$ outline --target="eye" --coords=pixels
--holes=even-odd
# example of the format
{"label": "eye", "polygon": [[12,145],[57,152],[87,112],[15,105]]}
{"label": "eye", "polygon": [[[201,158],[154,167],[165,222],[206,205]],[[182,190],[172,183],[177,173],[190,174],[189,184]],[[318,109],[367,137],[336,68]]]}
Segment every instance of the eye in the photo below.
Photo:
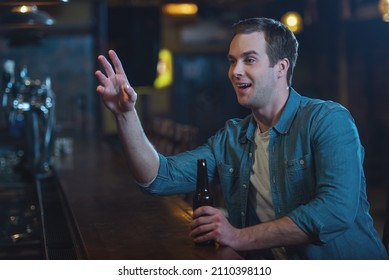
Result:
{"label": "eye", "polygon": [[252,57],[246,57],[244,60],[244,62],[248,64],[252,64],[256,62],[256,60]]}
{"label": "eye", "polygon": [[232,65],[236,63],[236,60],[234,59],[228,59],[229,64]]}

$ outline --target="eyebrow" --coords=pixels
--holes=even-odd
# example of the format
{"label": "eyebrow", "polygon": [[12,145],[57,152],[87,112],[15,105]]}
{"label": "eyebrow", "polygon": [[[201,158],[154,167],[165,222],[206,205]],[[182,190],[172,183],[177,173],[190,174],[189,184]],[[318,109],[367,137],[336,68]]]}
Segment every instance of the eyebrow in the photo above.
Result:
{"label": "eyebrow", "polygon": [[[246,57],[252,55],[259,55],[258,52],[254,51],[255,50],[251,50],[249,51],[244,52],[238,57]],[[232,59],[230,58],[235,58],[235,57],[229,54],[228,53],[227,58]]]}

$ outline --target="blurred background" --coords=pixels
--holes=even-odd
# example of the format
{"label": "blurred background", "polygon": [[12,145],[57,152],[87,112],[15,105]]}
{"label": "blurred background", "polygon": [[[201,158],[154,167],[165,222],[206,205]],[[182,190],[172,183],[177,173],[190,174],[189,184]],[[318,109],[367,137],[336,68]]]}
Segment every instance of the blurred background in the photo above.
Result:
{"label": "blurred background", "polygon": [[[300,52],[293,86],[301,93],[309,96],[338,101],[347,107],[355,117],[366,152],[366,165],[370,180],[387,181],[389,154],[388,140],[389,120],[388,106],[389,100],[387,70],[389,66],[388,46],[389,42],[389,23],[385,22],[388,11],[388,1],[370,0],[309,0],[301,1],[279,0],[236,0],[192,1],[196,10],[193,15],[179,14],[169,14],[164,8],[168,3],[184,1],[132,0],[119,0],[95,1],[80,0],[76,1],[0,1],[0,61],[13,60],[17,69],[27,66],[29,78],[44,80],[47,76],[51,78],[52,88],[56,95],[56,117],[55,134],[76,137],[94,137],[114,133],[115,128],[102,108],[95,91],[96,83],[93,72],[97,69],[96,56],[110,48],[116,49],[123,61],[132,85],[142,87],[137,91],[141,96],[139,104],[142,117],[145,121],[157,116],[170,118],[176,121],[197,126],[200,130],[198,140],[203,141],[217,129],[230,117],[240,117],[248,112],[238,106],[227,77],[227,54],[230,38],[230,26],[239,19],[256,16],[263,16],[281,19],[290,12],[296,12],[298,23],[296,35],[300,43]],[[34,5],[53,19],[53,23],[45,25],[40,23],[31,24],[19,22],[10,15],[18,3]],[[171,53],[172,65],[166,71],[172,71],[171,80],[157,88],[154,84],[157,72],[158,54],[163,48]],[[7,126],[7,121],[3,114],[0,124],[1,129]]]}
{"label": "blurred background", "polygon": [[[4,1],[0,3],[0,61],[2,104],[0,112],[0,147],[16,147],[23,150],[33,145],[33,156],[46,152],[44,163],[50,165],[53,160],[66,169],[66,161],[57,158],[59,154],[71,153],[80,142],[108,141],[115,149],[120,148],[116,135],[115,124],[109,112],[103,107],[95,90],[97,85],[94,73],[97,68],[97,56],[112,48],[116,50],[121,58],[129,79],[139,95],[138,110],[147,133],[160,151],[169,154],[200,144],[221,127],[228,118],[245,116],[249,112],[237,104],[234,92],[227,77],[228,63],[226,56],[229,46],[231,25],[239,19],[261,16],[282,20],[294,31],[300,43],[300,50],[292,86],[303,95],[337,101],[349,109],[354,117],[366,152],[365,166],[368,184],[376,186],[387,186],[389,179],[389,0],[212,0],[179,1],[157,0],[88,0]],[[36,128],[27,137],[25,131],[28,126]],[[38,112],[35,117],[27,116],[29,111]]]}
{"label": "blurred background", "polygon": [[[389,102],[388,83],[389,56],[388,52],[389,36],[388,2],[380,0],[308,0],[302,1],[280,0],[236,0],[194,1],[194,14],[171,14],[166,8],[167,4],[181,1],[145,0],[111,0],[101,1],[75,0],[69,1],[0,1],[0,61],[3,65],[6,60],[14,60],[16,69],[27,67],[29,78],[43,80],[49,76],[56,96],[56,124],[54,130],[55,135],[96,138],[114,133],[114,125],[104,110],[95,92],[96,82],[93,72],[97,69],[96,56],[101,53],[105,54],[108,48],[114,48],[121,57],[131,82],[141,96],[138,106],[143,120],[147,121],[156,117],[165,117],[181,123],[194,125],[199,128],[198,141],[202,142],[217,129],[221,127],[227,118],[245,115],[246,111],[238,106],[227,76],[227,54],[230,37],[230,26],[239,19],[257,16],[264,16],[282,20],[292,11],[298,15],[291,20],[297,20],[296,35],[300,43],[300,53],[296,69],[293,86],[301,93],[309,96],[338,101],[351,111],[356,120],[366,152],[366,166],[369,179],[380,182],[388,181],[389,141]],[[12,18],[12,10],[23,4],[34,5],[53,20],[51,24],[33,23],[22,23],[22,19]],[[160,61],[160,71],[171,71],[170,78],[155,86],[158,61]],[[7,121],[2,113],[0,127],[4,136]],[[161,50],[167,50],[167,60],[158,56]]]}

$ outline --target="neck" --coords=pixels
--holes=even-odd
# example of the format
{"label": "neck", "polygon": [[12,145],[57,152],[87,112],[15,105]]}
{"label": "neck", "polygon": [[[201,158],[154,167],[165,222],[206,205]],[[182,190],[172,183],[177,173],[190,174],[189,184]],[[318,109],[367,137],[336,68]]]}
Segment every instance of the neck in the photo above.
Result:
{"label": "neck", "polygon": [[289,92],[290,88],[285,86],[285,90],[278,91],[278,93],[273,100],[275,101],[264,108],[260,108],[256,110],[254,109],[252,110],[253,114],[258,126],[263,133],[267,131],[276,124],[279,119],[289,96]]}

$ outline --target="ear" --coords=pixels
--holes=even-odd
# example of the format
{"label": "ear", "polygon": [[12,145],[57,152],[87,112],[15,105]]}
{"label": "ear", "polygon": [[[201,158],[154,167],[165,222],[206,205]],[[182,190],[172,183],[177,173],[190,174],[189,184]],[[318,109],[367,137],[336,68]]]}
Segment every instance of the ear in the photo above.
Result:
{"label": "ear", "polygon": [[286,58],[282,58],[284,59],[279,60],[277,64],[278,69],[277,74],[277,78],[286,77],[290,64],[289,60]]}

